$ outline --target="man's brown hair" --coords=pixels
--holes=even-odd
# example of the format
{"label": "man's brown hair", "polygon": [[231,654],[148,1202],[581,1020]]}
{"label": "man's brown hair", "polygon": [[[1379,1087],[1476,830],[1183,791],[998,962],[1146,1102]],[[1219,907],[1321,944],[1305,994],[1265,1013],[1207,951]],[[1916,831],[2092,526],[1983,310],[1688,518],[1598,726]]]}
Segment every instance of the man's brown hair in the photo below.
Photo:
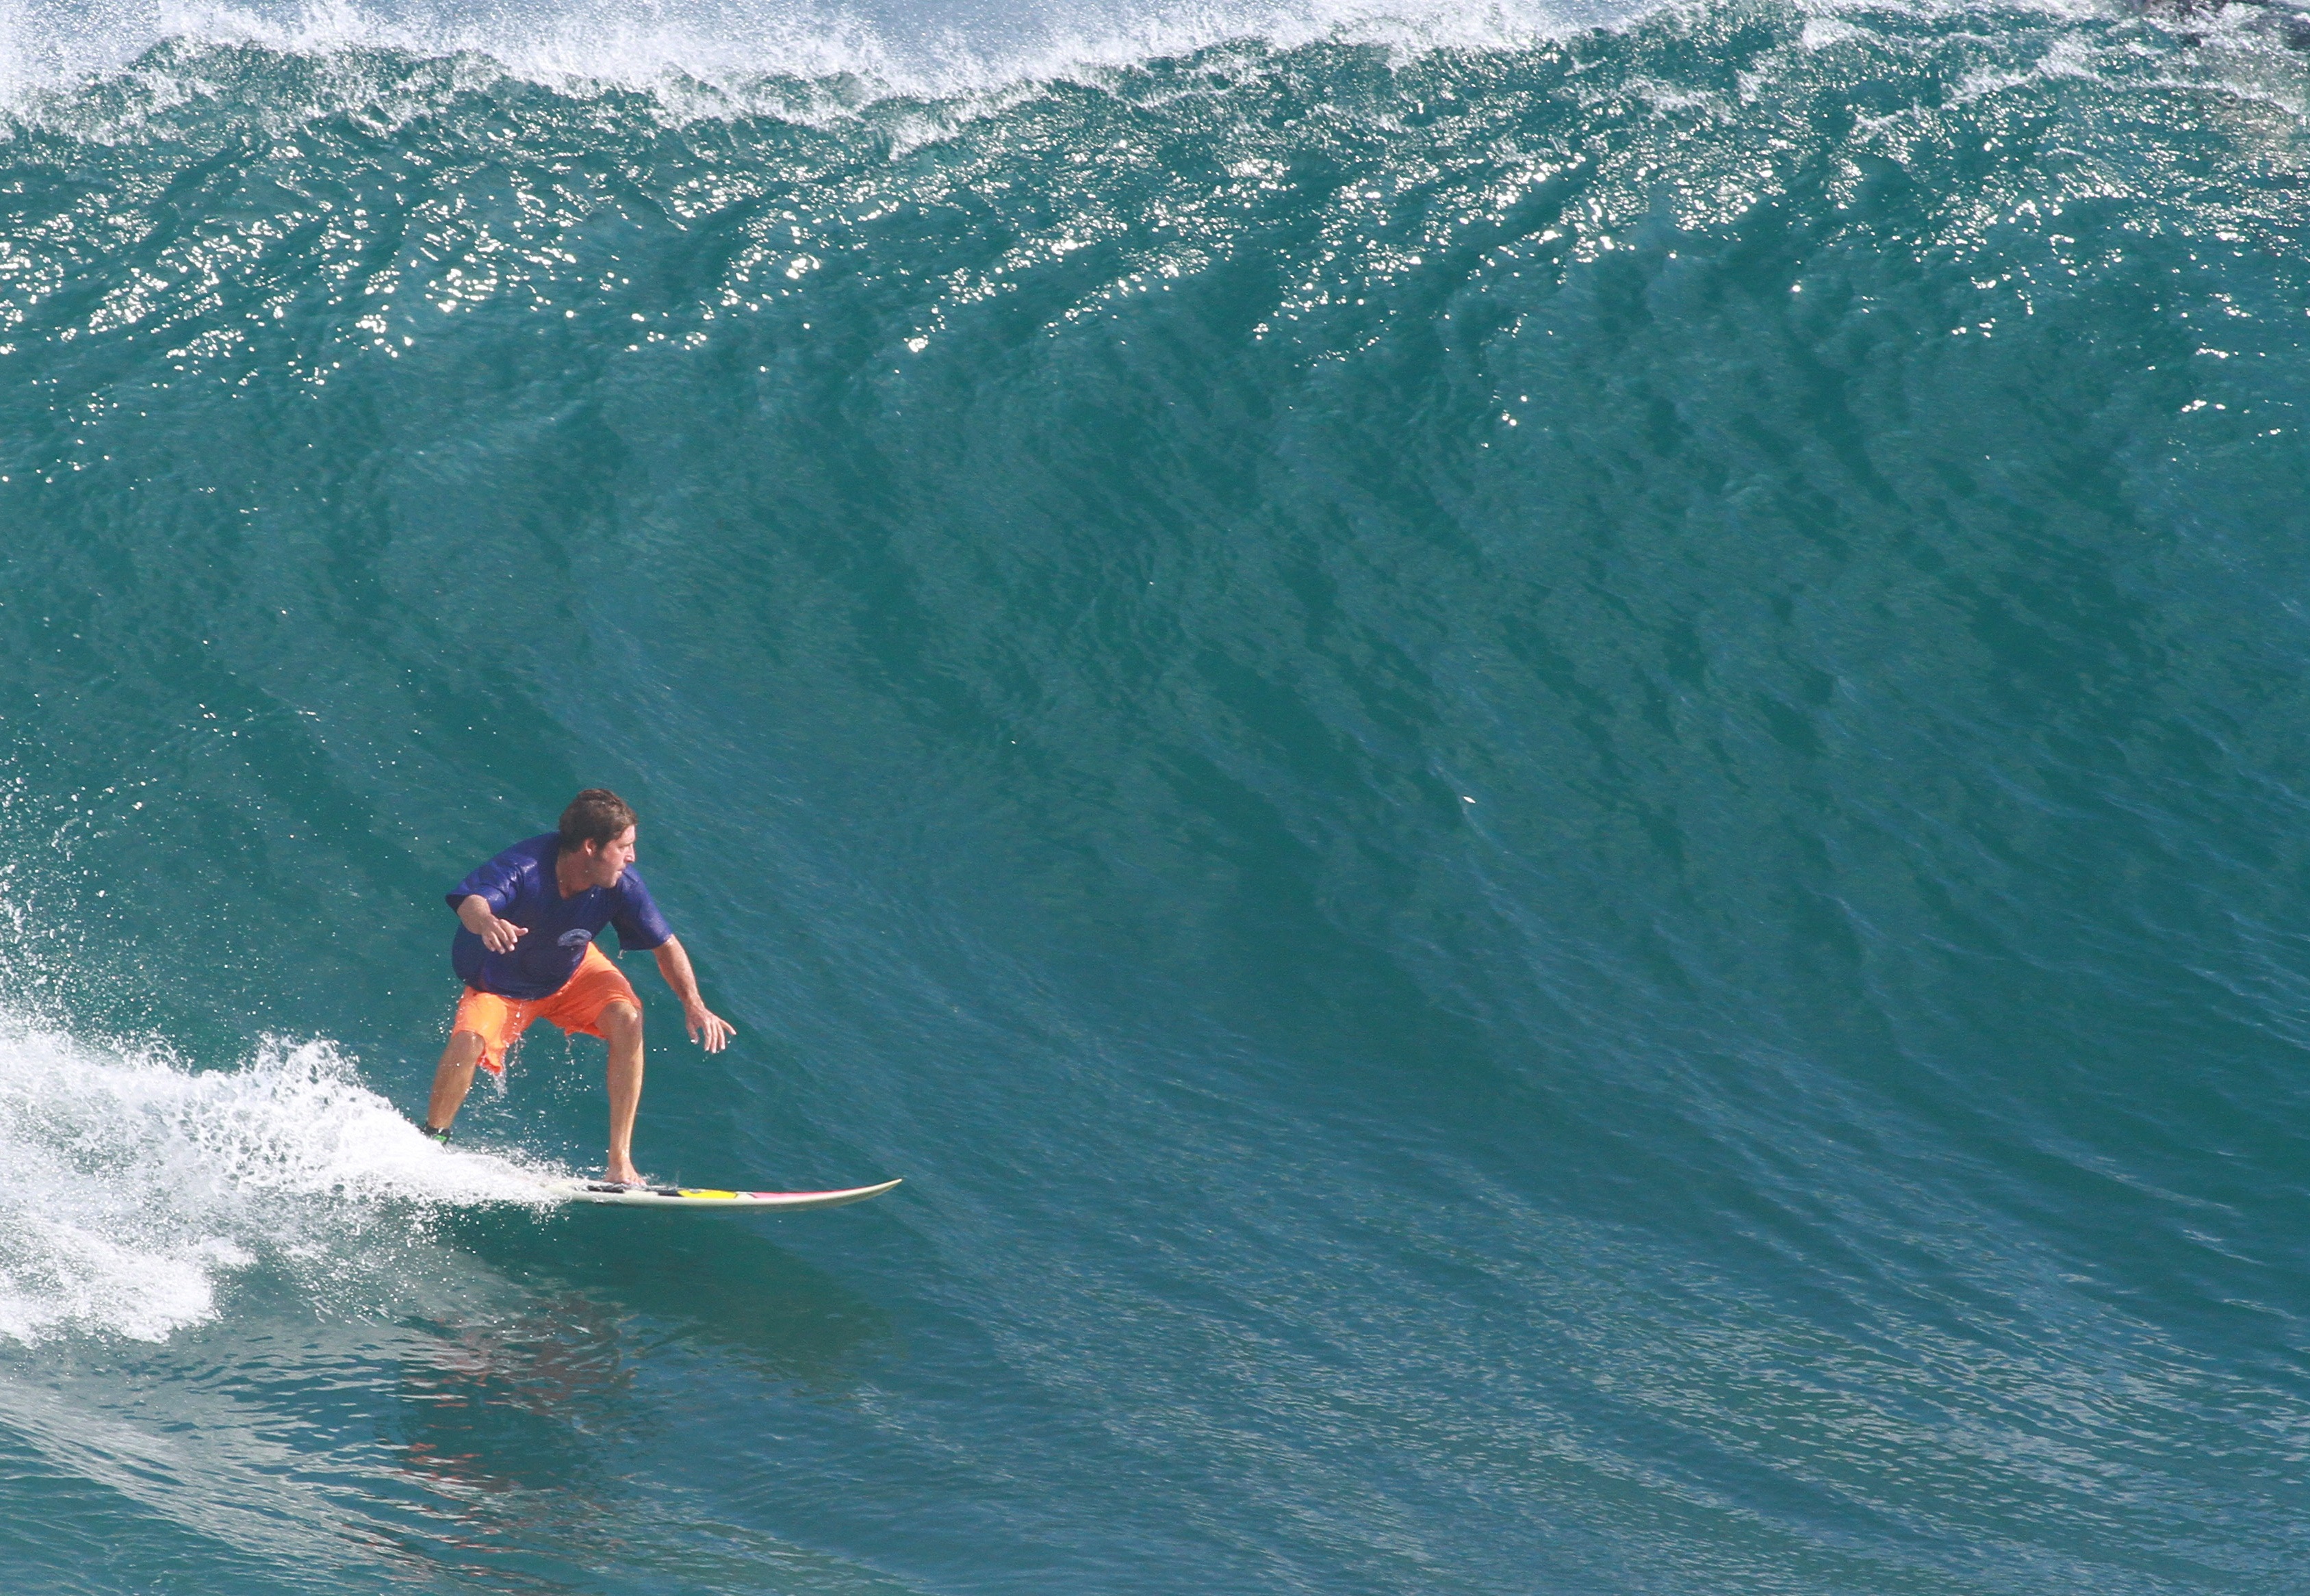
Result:
{"label": "man's brown hair", "polygon": [[560,851],[575,851],[589,841],[604,846],[638,821],[632,808],[609,789],[593,788],[579,792],[564,811],[559,823]]}

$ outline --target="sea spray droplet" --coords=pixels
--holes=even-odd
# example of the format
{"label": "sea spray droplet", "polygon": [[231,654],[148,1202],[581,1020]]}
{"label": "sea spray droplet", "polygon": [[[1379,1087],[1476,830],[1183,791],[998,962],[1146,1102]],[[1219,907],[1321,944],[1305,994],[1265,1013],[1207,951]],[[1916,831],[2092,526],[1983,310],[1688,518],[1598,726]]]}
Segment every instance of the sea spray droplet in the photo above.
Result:
{"label": "sea spray droplet", "polygon": [[266,1263],[345,1303],[389,1301],[395,1246],[420,1243],[431,1208],[477,1201],[537,1201],[534,1173],[482,1154],[443,1155],[360,1079],[352,1062],[331,1043],[266,1040],[237,1069],[198,1071],[161,1047],[109,1045],[13,1018],[0,1019],[0,1151],[13,1176],[0,1193],[0,1335],[25,1343],[63,1333],[96,1332],[154,1341],[214,1314],[229,1278]]}

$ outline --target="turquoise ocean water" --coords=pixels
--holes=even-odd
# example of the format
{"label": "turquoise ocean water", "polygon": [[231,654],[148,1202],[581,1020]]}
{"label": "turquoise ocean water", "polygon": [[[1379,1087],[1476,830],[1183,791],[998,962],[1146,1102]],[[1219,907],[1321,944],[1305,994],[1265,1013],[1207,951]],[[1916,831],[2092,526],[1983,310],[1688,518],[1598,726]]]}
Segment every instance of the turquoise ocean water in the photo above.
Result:
{"label": "turquoise ocean water", "polygon": [[[84,1592],[1688,1594],[2310,1592],[2310,53],[2277,11],[1726,0],[1638,13],[1490,6],[722,6],[207,8],[11,1],[0,10],[0,1591]],[[751,1186],[908,1183],[865,1208],[762,1222],[516,1205],[521,1171],[599,1160],[599,1045],[534,1037],[445,1157],[412,1130],[452,1001],[446,887],[597,782],[637,803],[642,866],[741,1040],[708,1058],[638,954],[653,1045],[637,1157],[658,1177]]]}

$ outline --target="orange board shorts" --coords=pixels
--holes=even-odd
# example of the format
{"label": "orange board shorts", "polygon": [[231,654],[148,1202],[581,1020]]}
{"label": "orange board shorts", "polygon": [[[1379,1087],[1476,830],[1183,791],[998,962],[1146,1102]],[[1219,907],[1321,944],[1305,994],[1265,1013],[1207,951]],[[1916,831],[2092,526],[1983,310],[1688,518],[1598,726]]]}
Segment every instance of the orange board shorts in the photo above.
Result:
{"label": "orange board shorts", "polygon": [[503,1074],[505,1054],[535,1019],[550,1021],[566,1033],[604,1037],[599,1022],[604,1008],[619,1001],[640,1006],[630,982],[596,945],[589,942],[577,970],[560,988],[541,999],[515,999],[466,986],[453,1018],[451,1033],[471,1032],[482,1037],[484,1046],[479,1063],[494,1074]]}

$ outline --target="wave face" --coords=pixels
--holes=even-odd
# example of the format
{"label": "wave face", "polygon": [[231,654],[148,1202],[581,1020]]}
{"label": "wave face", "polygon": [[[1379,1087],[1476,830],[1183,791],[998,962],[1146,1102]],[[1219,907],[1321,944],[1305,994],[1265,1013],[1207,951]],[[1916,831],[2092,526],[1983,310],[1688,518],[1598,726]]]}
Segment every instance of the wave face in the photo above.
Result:
{"label": "wave face", "polygon": [[[435,1591],[2231,1592],[2298,1580],[2310,1429],[2305,757],[2306,60],[2285,15],[1737,3],[1663,11],[595,11],[13,9],[0,17],[0,1430],[12,1592]],[[733,1185],[908,1184],[864,1208],[764,1224],[509,1206],[523,1170],[599,1158],[599,1048],[534,1037],[446,1158],[411,1132],[453,994],[442,890],[595,782],[638,803],[642,864],[741,1043],[702,1055],[640,957],[654,1040],[638,1156],[658,1176]]]}

